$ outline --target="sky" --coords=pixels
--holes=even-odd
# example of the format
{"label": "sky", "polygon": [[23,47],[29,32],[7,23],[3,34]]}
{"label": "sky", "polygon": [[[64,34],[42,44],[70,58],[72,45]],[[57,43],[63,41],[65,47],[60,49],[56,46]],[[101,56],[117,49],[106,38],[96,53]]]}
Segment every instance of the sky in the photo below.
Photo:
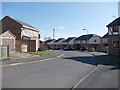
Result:
{"label": "sky", "polygon": [[1,19],[5,16],[10,16],[16,19],[20,20],[29,24],[37,28],[40,32],[41,36],[41,40],[44,40],[45,37],[49,37],[53,38],[53,30],[55,27],[55,39],[62,38],[74,37],[78,37],[84,34],[87,34],[87,31],[83,31],[83,29],[87,29],[89,34],[96,34],[102,36],[107,33],[108,29],[107,31],[106,25],[108,24],[116,18],[118,17],[118,3],[116,2],[2,2],[2,14]]}

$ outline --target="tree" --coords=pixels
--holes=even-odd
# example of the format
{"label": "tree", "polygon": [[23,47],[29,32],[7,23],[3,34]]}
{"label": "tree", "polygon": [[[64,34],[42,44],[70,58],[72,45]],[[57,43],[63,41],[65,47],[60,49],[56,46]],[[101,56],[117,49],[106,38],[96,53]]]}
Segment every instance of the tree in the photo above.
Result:
{"label": "tree", "polygon": [[50,40],[51,40],[51,37],[45,37],[44,39],[45,41]]}

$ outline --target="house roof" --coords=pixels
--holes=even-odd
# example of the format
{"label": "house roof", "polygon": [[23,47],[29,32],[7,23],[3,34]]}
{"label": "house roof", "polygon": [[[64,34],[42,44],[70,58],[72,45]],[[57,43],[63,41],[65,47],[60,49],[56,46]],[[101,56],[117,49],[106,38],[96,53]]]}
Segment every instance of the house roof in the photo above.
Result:
{"label": "house roof", "polygon": [[15,39],[16,37],[13,33],[8,30],[4,32],[5,33],[0,34],[0,36],[2,36],[7,33],[8,33],[14,37]]}
{"label": "house roof", "polygon": [[57,42],[65,38],[60,38],[54,41]]}
{"label": "house roof", "polygon": [[51,42],[55,40],[56,39],[52,39],[45,41],[46,42]]}
{"label": "house roof", "polygon": [[68,38],[63,42],[68,42],[76,37],[70,37]]}
{"label": "house roof", "polygon": [[75,41],[80,40],[87,40],[88,38],[88,40],[94,36],[99,36],[95,34],[86,34],[88,35],[83,35],[75,39]]}
{"label": "house roof", "polygon": [[40,43],[43,43],[43,41],[39,40]]}
{"label": "house roof", "polygon": [[108,46],[108,44],[104,44],[103,46]]}
{"label": "house roof", "polygon": [[22,25],[22,26],[26,26],[30,28],[32,28],[32,30],[37,31],[38,31],[36,28],[26,23],[19,20],[13,18],[9,16],[5,16],[2,20],[6,18],[9,18]]}
{"label": "house roof", "polygon": [[101,38],[108,38],[108,33],[107,33]]}
{"label": "house roof", "polygon": [[112,26],[116,26],[120,25],[120,17],[119,17],[106,26],[107,27]]}

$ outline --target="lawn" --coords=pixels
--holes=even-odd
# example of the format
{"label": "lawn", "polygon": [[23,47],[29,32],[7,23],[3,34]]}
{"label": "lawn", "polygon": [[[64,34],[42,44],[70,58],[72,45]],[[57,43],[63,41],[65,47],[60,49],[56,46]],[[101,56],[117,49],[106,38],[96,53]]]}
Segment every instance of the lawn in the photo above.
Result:
{"label": "lawn", "polygon": [[49,50],[47,50],[45,51],[34,52],[30,52],[30,54],[38,55],[42,56],[46,56],[50,55],[55,54],[55,51]]}

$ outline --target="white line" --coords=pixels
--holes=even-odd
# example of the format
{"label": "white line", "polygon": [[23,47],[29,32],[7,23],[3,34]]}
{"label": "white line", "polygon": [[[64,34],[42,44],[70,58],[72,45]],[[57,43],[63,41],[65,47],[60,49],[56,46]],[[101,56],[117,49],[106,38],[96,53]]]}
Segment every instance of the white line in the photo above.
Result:
{"label": "white line", "polygon": [[83,81],[90,75],[94,72],[96,71],[99,66],[99,64],[95,69],[88,74],[83,78],[74,86],[72,90],[74,90],[80,83],[81,85],[82,80]]}
{"label": "white line", "polygon": [[[83,81],[94,72],[97,70],[100,65],[98,63],[97,67],[84,77],[71,89],[74,90],[76,88],[78,88],[76,87],[82,83],[82,81]],[[94,57],[96,56],[94,55],[93,55]]]}
{"label": "white line", "polygon": [[30,62],[25,62],[17,63],[6,65],[2,65],[3,67],[6,66],[14,66],[23,64],[27,64],[39,62],[47,61],[61,57],[65,55],[65,54],[66,53],[62,54],[53,58],[50,58],[41,60],[37,60]]}

